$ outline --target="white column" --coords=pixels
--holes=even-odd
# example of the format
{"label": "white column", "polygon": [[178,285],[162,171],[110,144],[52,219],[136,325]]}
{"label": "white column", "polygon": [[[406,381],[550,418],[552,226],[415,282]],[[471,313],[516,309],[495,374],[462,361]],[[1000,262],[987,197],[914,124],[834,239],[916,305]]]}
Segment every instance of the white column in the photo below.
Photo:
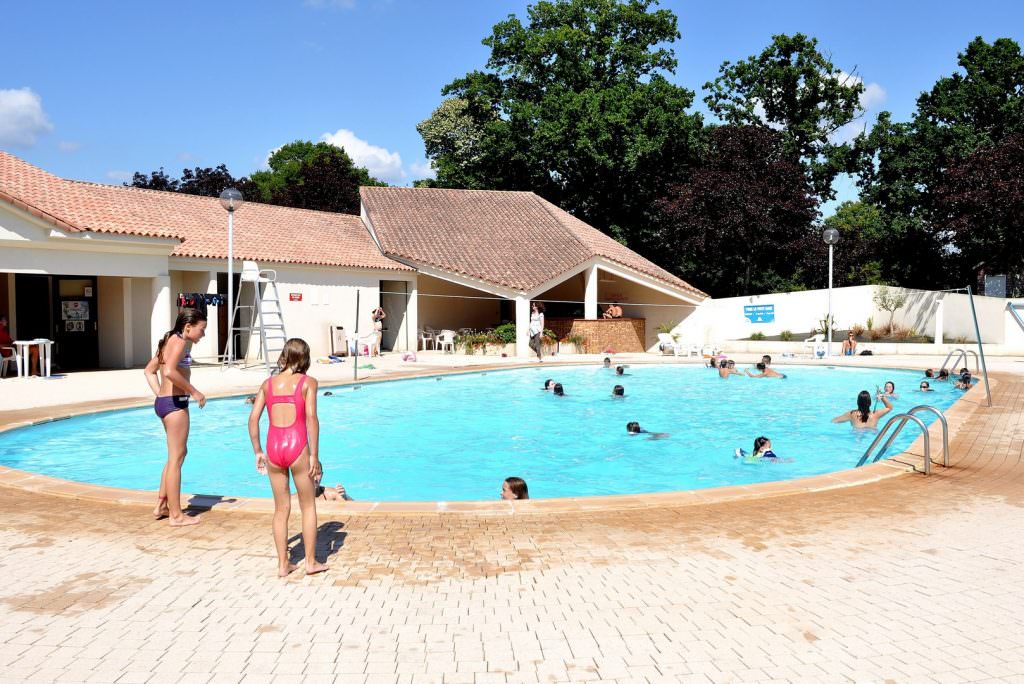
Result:
{"label": "white column", "polygon": [[935,317],[935,322],[934,343],[938,345],[943,344],[944,326],[944,303],[941,299],[936,302]]}
{"label": "white column", "polygon": [[128,277],[121,278],[122,294],[123,320],[122,342],[123,346],[123,368],[131,368],[134,364],[134,348],[133,293],[132,289],[133,283],[132,279]]}
{"label": "white column", "polygon": [[[418,280],[415,278],[407,282],[408,292],[406,318],[406,324],[408,332],[408,343],[409,347],[408,351],[416,351],[418,348],[419,332],[418,319]],[[403,336],[402,343],[405,341]]]}
{"label": "white column", "polygon": [[530,355],[529,340],[530,308],[530,304],[529,299],[524,296],[516,296],[515,301],[516,345],[516,356],[520,358],[526,358]]}
{"label": "white column", "polygon": [[170,278],[167,274],[151,278],[151,299],[152,305],[150,323],[150,349],[155,350],[159,341],[166,332],[172,328],[174,322],[171,307]]}
{"label": "white column", "polygon": [[585,270],[585,297],[584,318],[589,319],[597,319],[598,303],[598,267],[595,265]]}

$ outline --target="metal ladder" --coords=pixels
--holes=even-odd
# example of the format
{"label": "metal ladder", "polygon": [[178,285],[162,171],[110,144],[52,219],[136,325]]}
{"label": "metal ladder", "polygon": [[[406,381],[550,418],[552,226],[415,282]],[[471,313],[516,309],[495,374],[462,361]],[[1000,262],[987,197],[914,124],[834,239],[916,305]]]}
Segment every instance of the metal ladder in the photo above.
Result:
{"label": "metal ladder", "polygon": [[931,475],[931,464],[930,437],[928,428],[922,420],[914,414],[924,411],[936,414],[941,422],[943,438],[943,467],[949,467],[948,423],[940,410],[932,406],[926,405],[918,405],[905,412],[892,417],[878,434],[856,465],[858,467],[864,465],[871,457],[875,448],[888,433],[889,437],[871,461],[873,463],[881,459],[908,421],[912,421],[922,429],[924,440],[924,475]]}
{"label": "metal ladder", "polygon": [[[975,362],[975,372],[979,372],[980,368],[978,352],[966,349],[959,348],[949,351],[940,369],[944,370],[948,368],[956,368],[961,361],[966,365],[968,361],[968,354],[973,355]],[[950,364],[949,362],[954,355],[957,355],[955,363]]]}
{"label": "metal ladder", "polygon": [[[277,371],[276,360],[288,338],[286,332],[276,280],[276,270],[261,270],[257,268],[243,268],[240,284],[230,319],[232,323],[224,353],[225,365],[229,358],[228,349],[243,333],[247,333],[246,344],[257,333],[260,338],[260,352],[267,375],[271,375]],[[245,282],[253,286],[253,304],[241,306],[242,286]],[[248,311],[249,326],[233,326],[240,310]],[[270,366],[273,357],[275,366]],[[244,352],[241,359],[245,359]]]}

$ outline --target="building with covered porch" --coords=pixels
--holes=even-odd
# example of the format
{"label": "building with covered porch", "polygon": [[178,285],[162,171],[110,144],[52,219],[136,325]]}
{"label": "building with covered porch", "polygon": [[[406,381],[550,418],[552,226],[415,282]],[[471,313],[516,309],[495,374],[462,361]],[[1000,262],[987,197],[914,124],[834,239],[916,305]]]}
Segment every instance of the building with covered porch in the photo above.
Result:
{"label": "building with covered porch", "polygon": [[[363,188],[361,217],[249,203],[236,213],[234,247],[236,285],[244,259],[275,270],[288,334],[305,338],[318,357],[332,351],[331,326],[344,327],[350,337],[372,331],[371,310],[379,305],[386,309],[384,349],[415,351],[420,328],[486,328],[511,320],[517,324],[517,355],[526,356],[530,300],[542,300],[548,304],[547,326],[561,335],[578,334],[587,338],[589,350],[640,351],[656,347],[656,326],[685,319],[706,295],[532,193],[398,188]],[[173,323],[179,293],[227,294],[227,216],[217,199],[62,179],[0,150],[0,313],[6,313],[15,339],[53,339],[55,361],[62,370],[137,367],[149,360],[156,342]],[[214,362],[223,355],[228,335],[228,306],[212,306],[207,336],[193,351],[194,358]],[[600,303],[619,302],[624,318],[610,321],[601,320]],[[243,336],[234,340],[236,355],[254,354],[257,347]],[[242,289],[243,301],[253,293]]]}

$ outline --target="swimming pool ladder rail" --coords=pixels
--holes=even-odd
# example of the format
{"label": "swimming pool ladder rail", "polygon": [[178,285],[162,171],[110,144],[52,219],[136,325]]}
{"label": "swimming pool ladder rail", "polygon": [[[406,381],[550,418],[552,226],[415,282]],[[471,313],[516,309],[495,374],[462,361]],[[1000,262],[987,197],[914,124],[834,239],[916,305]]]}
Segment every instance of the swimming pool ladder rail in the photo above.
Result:
{"label": "swimming pool ladder rail", "polygon": [[[962,361],[966,366],[968,362],[968,354],[973,355],[975,362],[975,372],[980,372],[979,358],[978,353],[972,350],[957,348],[948,353],[940,369],[955,368]],[[948,363],[955,353],[957,355],[956,362],[952,364]]]}
{"label": "swimming pool ladder rail", "polygon": [[930,437],[928,426],[915,414],[924,411],[935,413],[939,418],[943,432],[943,467],[949,467],[948,424],[941,411],[934,407],[926,405],[919,405],[905,412],[892,417],[885,425],[857,463],[856,468],[864,465],[871,457],[873,452],[882,439],[888,435],[887,440],[871,461],[873,463],[881,459],[907,423],[912,421],[922,429],[924,440],[924,474],[928,476],[931,472],[931,462]]}

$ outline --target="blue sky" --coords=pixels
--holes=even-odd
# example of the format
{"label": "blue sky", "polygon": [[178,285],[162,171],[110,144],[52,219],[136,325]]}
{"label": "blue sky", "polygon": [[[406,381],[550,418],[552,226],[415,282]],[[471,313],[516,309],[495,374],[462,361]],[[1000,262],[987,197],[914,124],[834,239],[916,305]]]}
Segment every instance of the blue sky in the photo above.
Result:
{"label": "blue sky", "polygon": [[[374,174],[399,185],[427,175],[422,143],[414,127],[439,104],[441,86],[486,62],[488,52],[481,42],[495,23],[511,13],[524,18],[528,2],[504,0],[278,0],[274,2],[7,2],[0,31],[0,147],[60,176],[116,184],[136,170],[149,171],[163,166],[176,176],[184,166],[226,164],[237,177],[261,167],[269,151],[296,138],[339,142]],[[738,60],[764,49],[773,34],[803,32],[817,38],[839,68],[858,73],[869,87],[867,121],[883,108],[907,119],[920,92],[956,69],[956,56],[974,36],[1024,38],[1024,2],[885,2],[870,0],[855,3],[746,0],[731,3],[664,0],[661,5],[677,13],[682,39],[674,45],[679,63],[674,81],[697,91],[696,109],[703,110],[701,85],[714,78],[723,59]],[[839,183],[841,199],[856,195],[849,182]]]}

